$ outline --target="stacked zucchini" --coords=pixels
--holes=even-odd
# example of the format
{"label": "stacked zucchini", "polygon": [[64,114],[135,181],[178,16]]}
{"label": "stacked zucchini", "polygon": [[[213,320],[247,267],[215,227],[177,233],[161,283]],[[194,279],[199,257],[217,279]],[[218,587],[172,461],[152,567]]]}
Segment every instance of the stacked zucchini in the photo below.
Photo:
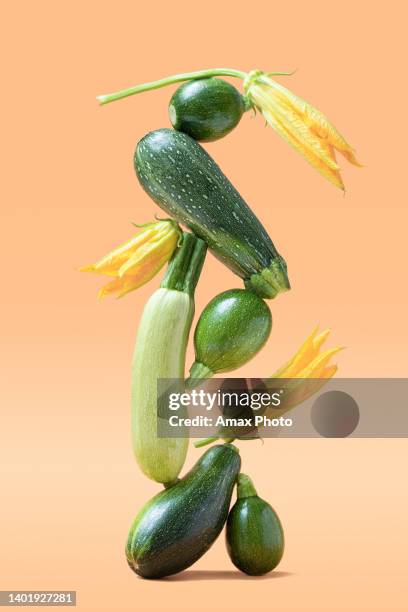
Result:
{"label": "stacked zucchini", "polygon": [[[199,379],[234,370],[246,363],[263,347],[271,332],[272,318],[265,298],[273,298],[290,287],[285,262],[276,249],[267,232],[237,191],[197,140],[215,140],[227,134],[238,122],[244,110],[242,95],[230,85],[213,77],[181,86],[171,99],[170,114],[175,129],[161,129],[149,133],[138,143],[134,158],[135,171],[142,187],[167,214],[187,228],[172,258],[160,287],[147,302],[140,323],[132,366],[132,434],[134,454],[143,474],[166,487],[140,510],[130,530],[126,551],[129,566],[143,578],[161,578],[186,569],[205,553],[227,523],[227,548],[232,561],[240,570],[251,575],[265,574],[277,565],[283,553],[283,534],[280,522],[272,508],[258,497],[250,478],[240,473],[241,459],[237,448],[231,443],[217,444],[209,448],[183,478],[178,479],[187,454],[188,438],[158,438],[157,381],[161,379],[184,379],[186,349],[194,312],[194,292],[203,266],[207,248],[223,263],[243,280],[244,288],[225,291],[211,300],[199,318],[194,337],[196,357],[184,386],[192,389]],[[237,483],[237,500],[230,512],[230,502]]]}

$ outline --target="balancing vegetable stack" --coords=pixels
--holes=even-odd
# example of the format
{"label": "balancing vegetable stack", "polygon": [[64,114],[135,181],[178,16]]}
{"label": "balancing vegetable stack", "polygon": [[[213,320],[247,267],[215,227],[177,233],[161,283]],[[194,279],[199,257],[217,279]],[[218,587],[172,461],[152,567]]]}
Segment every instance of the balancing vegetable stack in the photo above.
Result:
{"label": "balancing vegetable stack", "polygon": [[[344,188],[333,150],[338,149],[350,162],[358,165],[353,150],[321,113],[271,79],[271,74],[256,70],[247,74],[234,69],[216,69],[178,75],[98,97],[102,104],[141,92],[183,81],[170,100],[169,114],[173,129],[158,129],[145,135],[137,145],[134,157],[136,175],[143,189],[171,217],[145,224],[138,234],[97,262],[81,270],[107,275],[111,280],[100,292],[100,298],[113,293],[120,297],[148,282],[168,263],[164,277],[145,305],[139,326],[132,365],[132,437],[134,454],[142,473],[165,488],[142,507],[131,526],[126,548],[127,561],[134,572],[145,578],[161,578],[187,569],[210,548],[226,524],[226,540],[228,553],[234,565],[248,575],[262,575],[274,569],[283,556],[284,536],[280,520],[270,505],[258,496],[251,479],[241,472],[241,455],[232,438],[222,442],[222,435],[199,442],[196,446],[217,442],[204,453],[186,475],[181,476],[188,449],[188,431],[184,438],[159,437],[157,432],[159,419],[157,384],[159,380],[178,380],[182,391],[193,388],[203,379],[241,367],[256,355],[267,342],[272,328],[272,315],[266,299],[273,299],[290,288],[286,263],[257,217],[212,158],[199,143],[219,140],[231,132],[249,109],[259,110],[275,131],[291,144],[324,176],[337,186]],[[337,369],[328,362],[338,349],[319,353],[328,331],[316,336],[316,329],[291,360],[276,372],[275,377],[320,378],[322,383],[306,386],[303,379],[293,383],[288,403],[282,410],[288,410],[314,393]],[[199,318],[194,335],[195,360],[186,379],[186,354],[194,313],[194,293],[204,266],[207,249],[240,278],[244,287],[229,289],[211,299]],[[219,75],[243,79],[244,94],[223,80]],[[237,500],[230,511],[232,494],[237,483]]]}

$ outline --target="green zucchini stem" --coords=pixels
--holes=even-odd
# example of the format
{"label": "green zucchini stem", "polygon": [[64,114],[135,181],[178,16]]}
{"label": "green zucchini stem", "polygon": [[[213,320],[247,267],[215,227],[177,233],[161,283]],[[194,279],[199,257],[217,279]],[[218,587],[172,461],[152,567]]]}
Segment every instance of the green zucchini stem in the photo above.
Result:
{"label": "green zucchini stem", "polygon": [[163,483],[164,488],[167,489],[171,488],[172,487],[180,481],[180,480],[181,479],[177,478],[176,479],[170,482]]}
{"label": "green zucchini stem", "polygon": [[162,288],[174,290],[183,292],[193,296],[204,262],[206,254],[207,246],[205,242],[191,233],[187,232],[183,232],[181,245],[176,250],[172,258],[169,263],[165,276],[160,286]]}
{"label": "green zucchini stem", "polygon": [[240,473],[237,480],[237,495],[238,499],[249,497],[257,496],[257,492],[251,479],[247,475]]}
{"label": "green zucchini stem", "polygon": [[186,379],[185,383],[186,389],[192,389],[197,386],[202,379],[211,378],[215,374],[210,368],[203,364],[199,362],[195,361],[190,369],[190,376]]}
{"label": "green zucchini stem", "polygon": [[[213,436],[204,439],[198,440],[198,441],[194,443],[194,448],[198,448],[211,444],[220,440],[220,436]],[[230,443],[234,442],[235,438],[225,438],[224,437],[223,442],[227,444],[232,444]]]}
{"label": "green zucchini stem", "polygon": [[195,448],[200,448],[207,445],[211,444],[218,441],[220,437],[216,436],[212,436],[204,439],[199,440],[193,444]]}
{"label": "green zucchini stem", "polygon": [[[97,96],[98,102],[102,105],[140,93],[164,87],[176,83],[190,80],[220,76],[228,76],[242,79],[246,79],[247,73],[239,70],[227,68],[217,68],[177,74],[154,81],[141,84],[115,92]],[[285,72],[274,72],[267,75],[280,76],[286,76],[292,74]]]}

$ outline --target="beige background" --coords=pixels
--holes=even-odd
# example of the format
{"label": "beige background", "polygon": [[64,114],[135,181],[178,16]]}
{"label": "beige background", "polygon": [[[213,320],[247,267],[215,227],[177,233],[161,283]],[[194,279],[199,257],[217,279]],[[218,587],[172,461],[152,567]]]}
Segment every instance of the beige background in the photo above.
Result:
{"label": "beige background", "polygon": [[[258,580],[237,574],[227,558],[222,537],[189,572],[163,582],[140,581],[127,567],[122,547],[136,509],[159,488],[139,474],[131,453],[129,427],[129,364],[141,308],[159,280],[120,301],[95,302],[100,279],[76,273],[75,268],[96,258],[131,235],[131,222],[147,222],[157,210],[138,185],[131,166],[135,143],[149,130],[168,125],[167,106],[172,88],[98,108],[94,95],[181,71],[226,66],[244,69],[299,70],[282,82],[326,112],[355,147],[366,168],[360,170],[343,163],[346,197],[325,181],[258,119],[245,116],[234,134],[207,147],[267,227],[288,263],[293,290],[272,303],[274,326],[270,342],[256,359],[237,374],[267,376],[298,346],[316,322],[333,329],[331,342],[348,347],[338,358],[341,376],[406,376],[407,312],[406,271],[406,18],[404,2],[255,2],[156,3],[39,1],[3,3],[0,43],[2,47],[1,213],[2,311],[1,403],[3,419],[0,431],[2,498],[1,504],[0,589],[77,589],[80,610],[250,609],[302,610],[404,610],[407,604],[407,440],[271,440],[240,444],[245,470],[252,475],[261,493],[280,513],[288,536],[285,556],[277,572]],[[197,312],[217,292],[237,285],[237,279],[210,256],[197,292]],[[190,450],[189,466],[200,454]]]}

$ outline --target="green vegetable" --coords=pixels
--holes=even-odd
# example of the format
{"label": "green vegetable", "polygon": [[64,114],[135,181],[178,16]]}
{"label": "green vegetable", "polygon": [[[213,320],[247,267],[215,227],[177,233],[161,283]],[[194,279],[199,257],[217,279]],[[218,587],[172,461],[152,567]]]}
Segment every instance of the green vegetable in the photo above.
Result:
{"label": "green vegetable", "polygon": [[[173,84],[186,81],[221,76],[227,76],[241,79],[245,81],[250,78],[253,71],[247,73],[236,69],[226,68],[217,68],[213,69],[208,69],[173,75],[157,80],[130,87],[111,93],[104,94],[97,96],[97,101],[102,105],[137,94],[152,90],[158,89]],[[294,72],[269,72],[266,76],[290,76]],[[259,73],[262,71],[255,71]]]}
{"label": "green vegetable", "polygon": [[244,280],[246,287],[254,291],[262,297],[271,298],[290,287],[283,258],[279,255],[264,228],[244,201],[213,160],[199,144],[186,134],[168,129],[161,129],[149,133],[138,143],[134,159],[135,169],[141,185],[159,206],[181,223],[188,226],[195,234],[207,242],[208,246],[219,259]]}
{"label": "green vegetable", "polygon": [[188,438],[159,438],[157,434],[157,379],[184,379],[185,358],[186,348],[194,312],[194,290],[200,274],[206,253],[206,246],[204,242],[190,233],[184,233],[181,245],[175,252],[160,288],[150,297],[143,311],[136,342],[132,366],[132,433],[134,454],[141,469],[152,480],[166,484],[174,482],[182,468],[187,452]]}
{"label": "green vegetable", "polygon": [[175,485],[161,492],[150,500],[140,511],[131,527],[126,548],[126,553],[129,565],[138,574],[146,578],[159,578],[179,572],[190,566],[208,550],[220,533],[226,521],[233,489],[240,467],[240,458],[236,447],[225,444],[211,447],[199,460],[187,475]]}
{"label": "green vegetable", "polygon": [[258,496],[252,482],[248,476],[240,474],[238,478],[237,500],[229,514],[227,522],[226,538],[228,553],[234,565],[243,572],[250,575],[262,575],[274,569],[281,560],[284,549],[284,536],[282,526],[278,517],[272,507]]}
{"label": "green vegetable", "polygon": [[187,134],[196,140],[205,142],[217,140],[227,135],[239,122],[245,109],[245,103],[243,97],[237,89],[226,81],[216,78],[207,78],[189,81],[180,86],[172,96],[169,107],[169,117],[174,128]]}
{"label": "green vegetable", "polygon": [[247,363],[263,346],[269,337],[272,325],[272,319],[269,307],[259,296],[245,289],[232,289],[224,292],[212,299],[202,312],[196,327],[194,336],[195,354],[195,361],[190,370],[190,377],[187,382],[187,386],[194,386],[194,380],[202,378],[209,378],[215,374],[233,370]]}

